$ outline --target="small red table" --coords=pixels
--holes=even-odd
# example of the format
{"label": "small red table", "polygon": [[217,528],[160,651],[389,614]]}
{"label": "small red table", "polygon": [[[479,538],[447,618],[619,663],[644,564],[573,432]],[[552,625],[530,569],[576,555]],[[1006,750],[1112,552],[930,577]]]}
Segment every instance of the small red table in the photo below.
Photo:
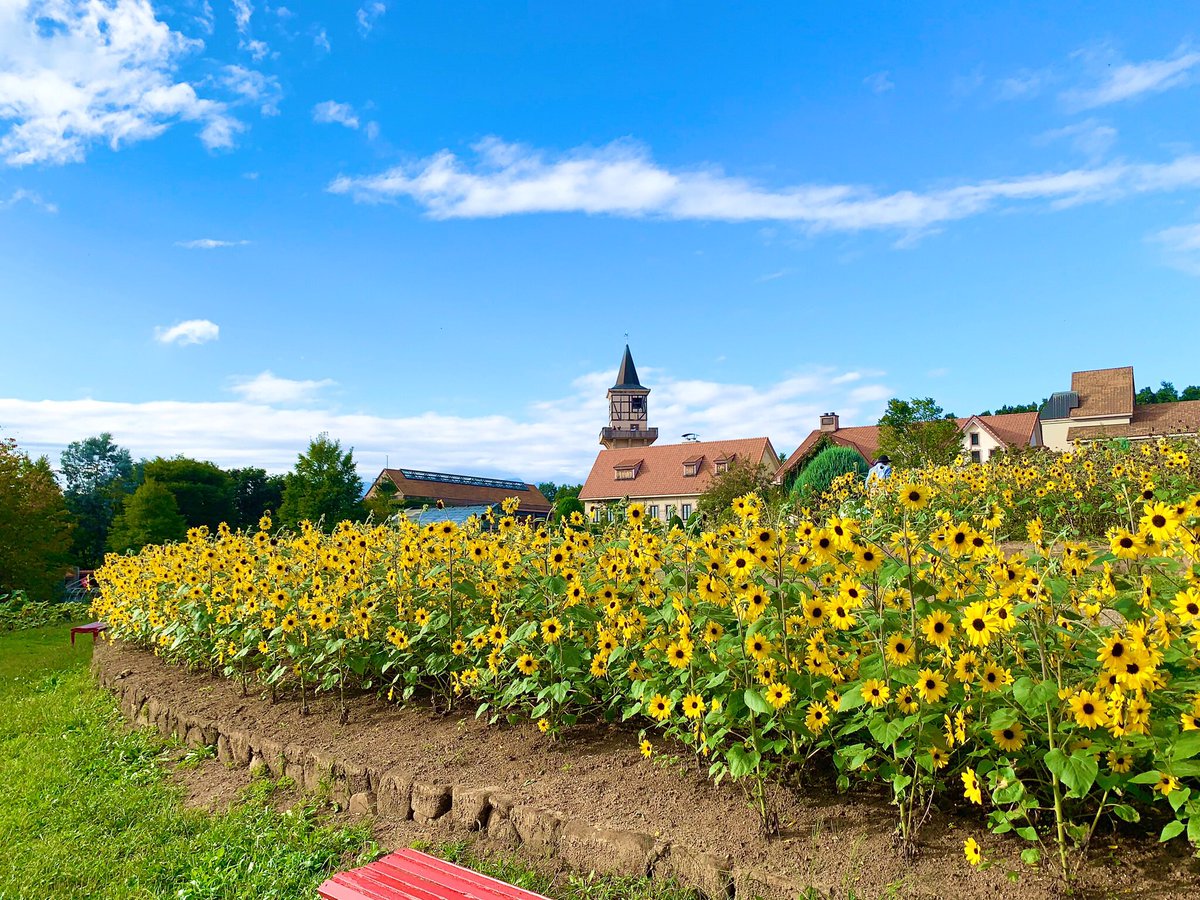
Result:
{"label": "small red table", "polygon": [[95,642],[97,635],[108,628],[107,623],[102,621],[98,621],[84,625],[72,627],[70,635],[72,645],[74,645],[76,634],[91,634],[93,638],[93,642]]}
{"label": "small red table", "polygon": [[412,849],[403,849],[363,867],[334,875],[318,888],[318,896],[324,900],[548,900],[544,896],[527,891]]}

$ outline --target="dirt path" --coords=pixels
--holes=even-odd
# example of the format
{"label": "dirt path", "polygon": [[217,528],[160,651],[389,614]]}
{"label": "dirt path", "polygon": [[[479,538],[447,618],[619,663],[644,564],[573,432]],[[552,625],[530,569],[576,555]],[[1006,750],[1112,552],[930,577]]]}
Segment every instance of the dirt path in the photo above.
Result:
{"label": "dirt path", "polygon": [[[713,784],[678,762],[642,759],[631,732],[603,726],[578,727],[555,743],[531,726],[488,726],[469,711],[439,717],[420,707],[401,708],[366,696],[352,699],[349,722],[339,725],[336,701],[322,696],[304,718],[292,698],[273,705],[256,697],[243,697],[235,683],[167,666],[151,654],[101,642],[96,648],[96,665],[178,712],[312,751],[323,751],[376,772],[398,771],[411,780],[498,789],[521,803],[557,812],[563,819],[632,832],[730,862],[741,896],[791,896],[796,884],[812,886],[831,896],[948,898],[1048,898],[1060,896],[1053,880],[1013,862],[977,872],[967,867],[962,850],[965,837],[976,836],[989,858],[1015,860],[1024,844],[990,836],[982,820],[955,812],[935,812],[922,834],[921,855],[907,864],[890,848],[895,811],[880,799],[848,797],[820,789],[776,792],[784,835],[769,842],[758,835],[756,818],[738,786]],[[1179,843],[1166,850],[1143,838],[1110,835],[1096,841],[1104,857],[1093,860],[1084,872],[1081,897],[1200,897],[1200,866]],[[195,805],[227,805],[250,775],[210,760],[194,771],[180,774]],[[378,816],[375,824],[381,843],[398,846],[420,838],[437,840],[468,835],[447,816],[428,825]],[[479,850],[510,849],[481,838]],[[1008,869],[1021,871],[1017,882],[1006,877]]]}

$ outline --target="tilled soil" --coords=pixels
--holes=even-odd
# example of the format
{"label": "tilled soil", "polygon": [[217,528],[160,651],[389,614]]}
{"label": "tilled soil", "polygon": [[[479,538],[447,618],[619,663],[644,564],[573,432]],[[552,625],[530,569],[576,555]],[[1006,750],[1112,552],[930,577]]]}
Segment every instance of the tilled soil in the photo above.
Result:
{"label": "tilled soil", "polygon": [[[97,645],[97,664],[179,713],[207,719],[285,744],[299,744],[369,768],[401,771],[409,778],[476,787],[494,786],[519,799],[596,826],[640,832],[693,850],[729,857],[738,882],[776,887],[763,893],[788,894],[787,883],[810,886],[830,896],[949,898],[1050,898],[1062,895],[1052,874],[1026,868],[1016,860],[1025,843],[990,836],[982,819],[962,810],[934,811],[921,834],[920,853],[914,861],[904,861],[891,845],[896,811],[880,798],[842,795],[819,786],[775,790],[773,800],[782,824],[781,836],[767,840],[759,834],[758,819],[739,786],[714,784],[697,773],[694,763],[640,757],[635,732],[607,725],[579,726],[554,742],[530,724],[490,726],[465,707],[443,716],[417,704],[401,707],[367,695],[350,698],[348,722],[340,724],[337,698],[324,695],[310,703],[310,715],[300,716],[298,697],[271,701],[242,694],[237,683],[167,665],[149,652],[103,642]],[[1180,841],[1164,847],[1141,835],[1098,835],[1075,895],[1083,897],[1200,897],[1200,865]],[[192,803],[215,808],[230,802],[249,775],[211,760],[195,771],[179,773]],[[421,825],[376,818],[377,839],[399,846],[423,837],[445,839],[447,824]],[[963,840],[974,835],[994,865],[973,871],[964,860]]]}

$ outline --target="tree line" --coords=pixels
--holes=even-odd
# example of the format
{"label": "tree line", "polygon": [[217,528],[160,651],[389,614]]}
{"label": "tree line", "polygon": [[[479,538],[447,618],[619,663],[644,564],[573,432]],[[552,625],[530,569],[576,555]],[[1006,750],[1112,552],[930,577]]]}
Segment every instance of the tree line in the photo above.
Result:
{"label": "tree line", "polygon": [[371,511],[362,500],[363,484],[356,470],[352,450],[323,434],[312,440],[290,473],[278,476],[255,466],[223,469],[212,462],[181,456],[134,461],[129,451],[115,443],[111,434],[105,433],[72,443],[62,452],[57,477],[47,457],[31,458],[12,438],[0,440],[0,594],[20,589],[42,599],[52,597],[69,567],[91,569],[100,566],[106,553],[136,551],[148,544],[183,539],[190,528],[205,526],[214,531],[223,521],[233,530],[253,527],[265,513],[273,514],[275,523],[295,528],[302,521],[322,522],[328,530],[343,519],[364,519]]}

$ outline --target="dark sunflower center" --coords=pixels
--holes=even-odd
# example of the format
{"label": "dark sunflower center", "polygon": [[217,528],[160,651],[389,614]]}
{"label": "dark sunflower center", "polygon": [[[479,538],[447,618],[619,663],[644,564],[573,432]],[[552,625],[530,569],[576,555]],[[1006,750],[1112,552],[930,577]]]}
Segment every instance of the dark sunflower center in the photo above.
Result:
{"label": "dark sunflower center", "polygon": [[1166,518],[1160,514],[1156,514],[1156,515],[1152,517],[1152,524],[1157,528],[1161,528],[1165,526],[1166,522]]}
{"label": "dark sunflower center", "polygon": [[975,618],[971,624],[972,628],[978,631],[982,631],[986,630],[986,622],[981,618]]}
{"label": "dark sunflower center", "polygon": [[1004,729],[1003,734],[1004,738],[1010,741],[1015,738],[1015,732],[1011,729]]}
{"label": "dark sunflower center", "polygon": [[908,500],[911,502],[917,502],[920,500],[921,496],[918,491],[910,491],[908,495]]}
{"label": "dark sunflower center", "polygon": [[1095,708],[1093,704],[1088,702],[1083,705],[1082,710],[1084,714],[1089,716],[1095,713]]}

